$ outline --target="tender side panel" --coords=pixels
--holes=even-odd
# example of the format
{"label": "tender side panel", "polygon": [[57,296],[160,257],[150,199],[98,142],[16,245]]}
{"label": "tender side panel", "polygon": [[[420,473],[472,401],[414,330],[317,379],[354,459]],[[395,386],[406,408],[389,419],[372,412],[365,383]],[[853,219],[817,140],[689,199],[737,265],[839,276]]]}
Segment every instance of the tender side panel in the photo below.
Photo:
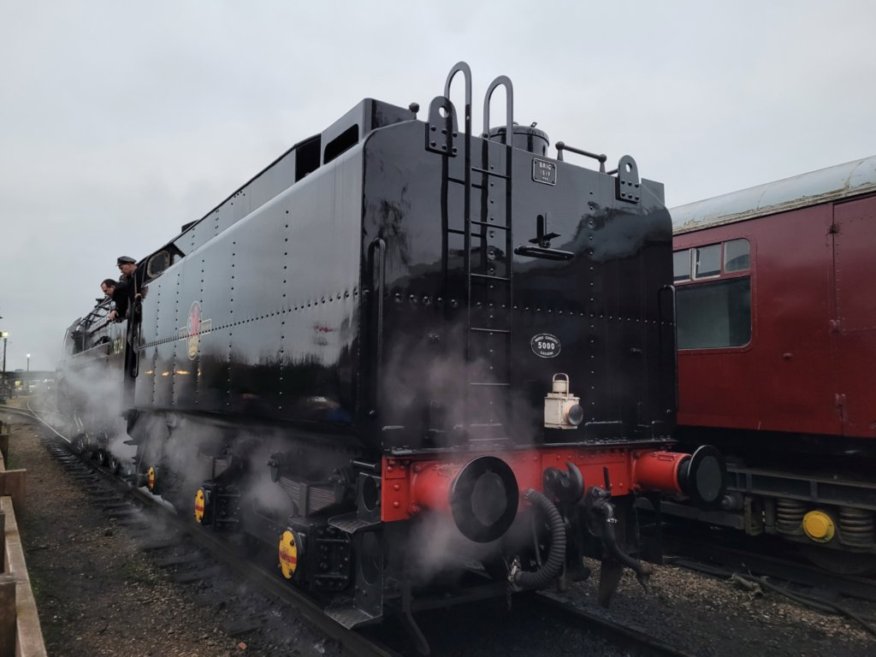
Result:
{"label": "tender side panel", "polygon": [[144,364],[138,384],[137,404],[142,407],[169,408],[324,422],[335,425],[352,423],[355,412],[354,380],[357,373],[353,359],[359,298],[359,251],[361,224],[361,149],[353,149],[220,233],[154,281],[144,307]]}
{"label": "tender side panel", "polygon": [[197,222],[175,240],[174,244],[185,254],[191,253],[224,230],[282,193],[294,183],[301,180],[354,146],[372,130],[398,122],[413,119],[415,115],[409,110],[371,99],[364,99],[323,132],[298,143],[250,180],[213,210]]}
{"label": "tender side panel", "polygon": [[[200,332],[197,338],[197,354],[193,364],[198,374],[198,409],[210,412],[227,412],[230,408],[231,365],[230,360],[238,298],[233,295],[231,288],[235,280],[231,278],[234,274],[233,259],[234,238],[230,236],[221,236],[209,243],[202,249],[183,261],[183,266],[196,271],[202,268],[205,279],[203,296],[192,301],[198,301],[200,306]],[[188,335],[186,340],[193,339],[194,335]]]}
{"label": "tender side panel", "polygon": [[203,291],[209,281],[195,260],[190,267],[181,267],[176,278],[177,288],[176,316],[177,320],[175,347],[175,358],[173,396],[173,405],[177,407],[190,408],[199,404],[198,394],[199,388],[198,368],[195,366],[194,359],[197,355],[199,344],[197,338],[193,341],[188,337],[191,329],[204,327],[199,323],[197,327],[191,324],[195,319],[192,315],[198,315],[198,309]]}
{"label": "tender side panel", "polygon": [[178,238],[175,243],[183,253],[191,253],[224,230],[288,188],[295,180],[295,151],[293,147],[219,206],[209,213]]}
{"label": "tender side panel", "polygon": [[143,303],[145,308],[147,304],[151,305],[154,291],[154,305],[156,310],[151,323],[144,312],[144,331],[147,324],[153,324],[155,335],[160,336],[158,340],[152,340],[155,353],[154,368],[150,377],[153,384],[153,405],[165,408],[173,405],[173,390],[176,378],[174,374],[178,361],[176,347],[179,324],[179,300],[178,289],[181,272],[179,268],[168,271],[160,280],[160,285],[154,286]]}

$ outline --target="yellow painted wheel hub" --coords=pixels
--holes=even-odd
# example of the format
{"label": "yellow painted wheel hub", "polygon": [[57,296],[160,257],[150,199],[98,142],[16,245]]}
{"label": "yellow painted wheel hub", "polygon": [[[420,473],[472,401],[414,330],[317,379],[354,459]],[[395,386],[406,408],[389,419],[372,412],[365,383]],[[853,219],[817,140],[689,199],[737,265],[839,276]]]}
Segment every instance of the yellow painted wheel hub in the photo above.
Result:
{"label": "yellow painted wheel hub", "polygon": [[825,512],[818,510],[814,510],[807,513],[804,517],[802,523],[802,527],[807,537],[814,541],[822,543],[828,542],[835,536],[835,526],[832,518]]}
{"label": "yellow painted wheel hub", "polygon": [[195,494],[194,511],[195,522],[202,523],[205,515],[206,505],[206,498],[204,490],[199,488]]}
{"label": "yellow painted wheel hub", "polygon": [[285,530],[280,539],[278,548],[279,564],[283,577],[288,580],[292,579],[298,567],[298,544],[294,533],[290,530]]}
{"label": "yellow painted wheel hub", "polygon": [[147,472],[147,480],[146,478],[147,488],[151,491],[155,491],[157,479],[157,474],[156,470],[154,466],[150,466]]}

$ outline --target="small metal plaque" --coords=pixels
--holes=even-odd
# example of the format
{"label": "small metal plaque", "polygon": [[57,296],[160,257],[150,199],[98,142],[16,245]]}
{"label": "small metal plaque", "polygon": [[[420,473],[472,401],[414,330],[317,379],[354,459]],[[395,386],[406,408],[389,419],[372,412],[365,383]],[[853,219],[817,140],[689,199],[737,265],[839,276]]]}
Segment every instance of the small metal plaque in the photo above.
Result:
{"label": "small metal plaque", "polygon": [[541,358],[553,358],[559,355],[561,348],[560,340],[552,334],[546,333],[540,333],[535,335],[531,339],[531,348],[534,354]]}
{"label": "small metal plaque", "polygon": [[539,183],[550,185],[555,185],[557,180],[557,167],[556,163],[544,160],[538,158],[534,158],[532,164],[532,180]]}

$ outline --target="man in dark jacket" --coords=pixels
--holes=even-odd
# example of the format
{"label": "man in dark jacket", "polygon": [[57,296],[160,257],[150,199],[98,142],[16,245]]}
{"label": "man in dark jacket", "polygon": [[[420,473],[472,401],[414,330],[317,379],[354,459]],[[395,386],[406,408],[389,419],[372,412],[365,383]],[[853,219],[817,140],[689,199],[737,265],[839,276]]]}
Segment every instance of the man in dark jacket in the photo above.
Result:
{"label": "man in dark jacket", "polygon": [[138,267],[135,259],[128,256],[121,256],[117,258],[117,265],[121,272],[119,286],[125,290],[127,297],[127,308],[129,316],[132,312],[136,312],[139,305],[137,302],[141,301],[146,295],[147,289],[144,283],[145,277],[145,270]]}
{"label": "man in dark jacket", "polygon": [[112,279],[106,279],[100,283],[100,287],[103,293],[114,302],[114,307],[107,316],[110,321],[122,321],[126,315],[128,304],[127,288],[122,284],[117,282]]}

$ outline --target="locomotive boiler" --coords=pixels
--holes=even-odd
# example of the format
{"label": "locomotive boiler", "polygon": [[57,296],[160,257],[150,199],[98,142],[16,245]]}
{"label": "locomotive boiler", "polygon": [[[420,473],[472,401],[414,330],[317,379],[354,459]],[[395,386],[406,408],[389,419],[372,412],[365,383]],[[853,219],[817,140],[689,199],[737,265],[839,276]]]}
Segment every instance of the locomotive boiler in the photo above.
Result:
{"label": "locomotive boiler", "polygon": [[[471,70],[460,62],[425,112],[366,98],[321,133],[299,142],[201,219],[138,264],[147,269],[148,295],[125,322],[125,359],[113,359],[126,391],[123,407],[132,454],[129,473],[206,525],[273,546],[281,575],[323,601],[327,613],[348,627],[375,621],[395,608],[407,619],[439,589],[462,597],[541,587],[586,576],[583,555],[603,557],[600,598],[607,603],[626,565],[645,583],[650,570],[635,557],[634,495],[672,491],[710,505],[723,494],[723,463],[716,451],[706,446],[690,454],[671,451],[676,399],[672,230],[661,184],[641,178],[634,158],[622,156],[615,171],[606,171],[605,157],[558,143],[557,157],[548,156],[548,134],[514,122],[512,83],[502,75],[485,92],[482,132],[473,130]],[[117,327],[98,318],[70,327],[71,359],[108,360],[117,341],[103,339]],[[503,97],[501,122],[491,122],[492,97],[498,89]],[[451,102],[451,83],[461,81],[458,105]]]}

